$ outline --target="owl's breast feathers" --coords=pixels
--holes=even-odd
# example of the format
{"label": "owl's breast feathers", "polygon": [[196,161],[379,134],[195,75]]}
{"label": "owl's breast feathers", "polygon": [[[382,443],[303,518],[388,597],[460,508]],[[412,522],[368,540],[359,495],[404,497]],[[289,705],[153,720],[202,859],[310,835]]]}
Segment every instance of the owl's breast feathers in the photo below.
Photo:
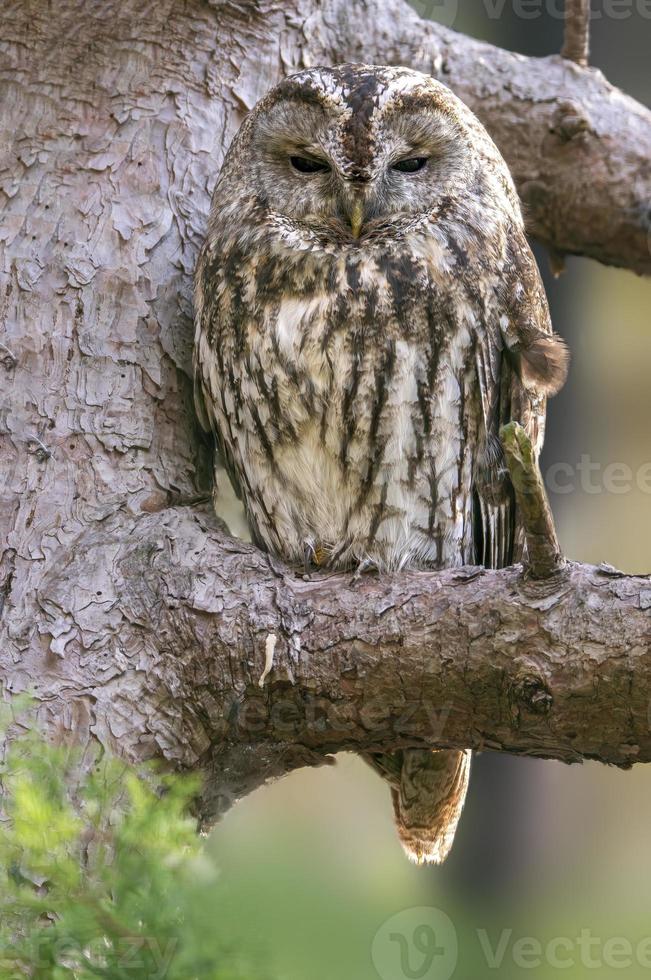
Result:
{"label": "owl's breast feathers", "polygon": [[300,248],[268,228],[242,235],[227,226],[207,240],[198,265],[196,361],[198,380],[230,474],[239,487],[258,543],[298,564],[307,553],[334,567],[368,560],[385,569],[413,565],[502,564],[512,558],[514,519],[497,440],[498,425],[512,417],[520,418],[540,443],[544,425],[544,396],[564,369],[564,351],[550,336],[549,316],[537,269],[520,226],[504,222],[483,228],[447,219],[444,213],[388,242],[381,239],[342,249]]}

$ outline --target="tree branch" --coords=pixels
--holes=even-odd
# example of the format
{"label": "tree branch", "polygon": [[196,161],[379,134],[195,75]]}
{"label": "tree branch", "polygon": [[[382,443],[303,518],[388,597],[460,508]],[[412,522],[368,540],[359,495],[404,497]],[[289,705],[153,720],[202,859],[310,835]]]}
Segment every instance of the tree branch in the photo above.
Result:
{"label": "tree branch", "polygon": [[208,775],[204,811],[206,819],[266,779],[306,764],[323,764],[338,750],[388,751],[407,746],[482,748],[573,761],[588,757],[624,767],[651,759],[649,708],[651,701],[651,578],[623,576],[611,569],[569,564],[565,575],[539,582],[523,576],[519,566],[497,572],[473,568],[366,578],[352,587],[343,575],[319,576],[308,582],[247,544],[228,537],[209,512],[178,508],[136,518],[121,518],[81,541],[71,557],[63,551],[38,592],[40,652],[27,655],[22,667],[35,679],[52,727],[90,724],[98,739],[136,757],[162,754],[177,765],[203,769]]}
{"label": "tree branch", "polygon": [[583,67],[587,67],[589,62],[590,40],[590,21],[591,11],[590,0],[565,0],[564,42],[561,56]]}
{"label": "tree branch", "polygon": [[527,546],[527,571],[533,578],[544,579],[564,569],[565,562],[560,550],[553,518],[543,481],[531,443],[523,427],[516,422],[511,422],[500,429],[500,437],[523,523]]}
{"label": "tree branch", "polygon": [[[430,73],[451,87],[479,116],[507,160],[526,208],[530,232],[556,254],[583,254],[608,265],[623,266],[648,275],[651,270],[651,112],[611,85],[598,70],[581,67],[560,56],[541,58],[525,57],[470,38],[420,18],[403,0],[373,0],[352,4],[344,0],[329,0],[324,9],[322,30],[311,21],[311,55],[314,61],[362,60],[407,65]],[[578,24],[581,16],[573,13],[570,24]]]}

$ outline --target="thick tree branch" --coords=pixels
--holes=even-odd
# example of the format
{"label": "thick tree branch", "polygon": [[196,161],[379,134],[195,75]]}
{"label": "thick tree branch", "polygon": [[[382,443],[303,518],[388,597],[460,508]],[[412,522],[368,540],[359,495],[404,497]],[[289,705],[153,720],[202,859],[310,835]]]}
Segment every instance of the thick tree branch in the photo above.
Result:
{"label": "thick tree branch", "polygon": [[569,564],[565,574],[540,583],[523,576],[519,566],[497,572],[475,568],[366,578],[352,586],[344,575],[319,576],[308,582],[244,543],[228,537],[208,512],[178,507],[135,519],[122,518],[81,540],[72,557],[63,551],[38,593],[40,649],[27,654],[21,669],[37,679],[38,695],[61,727],[89,724],[99,739],[137,757],[163,752],[168,760],[208,772],[205,813],[208,818],[234,797],[301,764],[321,764],[339,750],[387,751],[408,745],[486,748],[571,761],[590,758],[622,766],[651,760],[651,578],[622,576],[612,570]]}

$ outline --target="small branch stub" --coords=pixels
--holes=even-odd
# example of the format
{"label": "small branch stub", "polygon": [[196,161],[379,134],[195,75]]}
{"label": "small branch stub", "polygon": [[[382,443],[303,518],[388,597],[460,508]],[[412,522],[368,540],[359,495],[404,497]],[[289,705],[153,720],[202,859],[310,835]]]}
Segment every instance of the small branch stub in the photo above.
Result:
{"label": "small branch stub", "polygon": [[586,68],[589,62],[590,40],[590,19],[591,13],[590,0],[565,0],[565,17],[564,40],[562,52],[562,57]]}
{"label": "small branch stub", "polygon": [[553,704],[553,697],[543,678],[537,675],[528,674],[518,680],[513,687],[513,692],[518,702],[523,705],[533,714],[546,715],[551,711]]}
{"label": "small branch stub", "polygon": [[0,362],[7,371],[11,371],[17,364],[17,358],[10,349],[0,342]]}
{"label": "small branch stub", "polygon": [[514,421],[501,428],[500,434],[510,475],[525,531],[528,556],[528,571],[533,578],[541,579],[549,577],[564,567],[565,562],[560,550],[553,519],[539,467],[530,441],[523,427]]}
{"label": "small branch stub", "polygon": [[273,633],[269,633],[266,638],[265,645],[265,666],[263,672],[260,677],[258,683],[259,688],[263,689],[266,679],[273,669],[274,655],[277,642],[277,636]]}

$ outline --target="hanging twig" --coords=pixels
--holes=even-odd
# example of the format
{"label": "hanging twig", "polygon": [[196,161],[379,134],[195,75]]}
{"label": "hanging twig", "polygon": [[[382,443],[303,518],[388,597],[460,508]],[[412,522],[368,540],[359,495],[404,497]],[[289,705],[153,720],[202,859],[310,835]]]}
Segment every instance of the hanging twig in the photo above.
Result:
{"label": "hanging twig", "polygon": [[564,42],[562,52],[564,58],[572,61],[581,66],[586,67],[589,62],[590,40],[590,17],[591,13],[590,0],[565,0],[565,13]]}
{"label": "hanging twig", "polygon": [[549,577],[562,568],[565,563],[558,543],[554,522],[538,464],[530,441],[523,427],[515,422],[510,422],[499,431],[525,532],[528,557],[527,569],[531,577],[539,579]]}

